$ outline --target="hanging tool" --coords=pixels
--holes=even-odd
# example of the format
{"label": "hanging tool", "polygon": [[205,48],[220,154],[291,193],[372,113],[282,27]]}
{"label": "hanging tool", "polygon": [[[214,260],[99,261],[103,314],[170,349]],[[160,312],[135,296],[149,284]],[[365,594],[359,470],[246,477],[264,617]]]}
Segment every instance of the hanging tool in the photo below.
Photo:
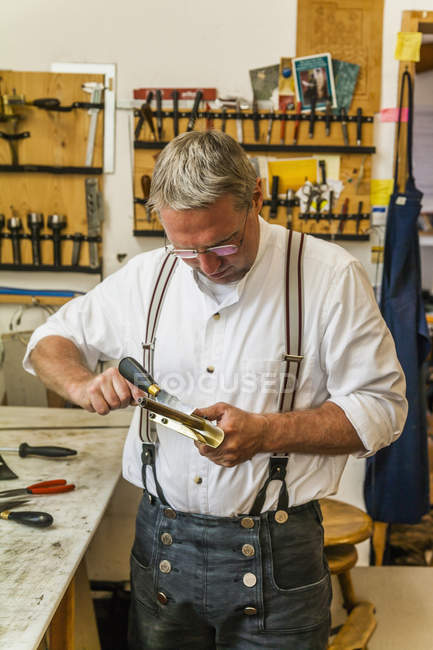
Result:
{"label": "hanging tool", "polygon": [[341,124],[344,142],[344,145],[347,146],[349,145],[348,135],[347,122],[347,112],[345,108],[346,107],[341,107],[340,110]]}
{"label": "hanging tool", "polygon": [[272,129],[275,116],[274,108],[272,107],[271,106],[269,121],[268,119],[267,139],[267,144],[271,144],[272,133]]}
{"label": "hanging tool", "polygon": [[357,110],[357,146],[361,146],[362,138],[362,123],[363,111],[361,107],[360,106]]}
{"label": "hanging tool", "polygon": [[59,267],[61,266],[61,231],[65,228],[67,223],[66,216],[57,214],[53,214],[48,216],[47,227],[52,230],[53,252],[53,260],[54,266]]}
{"label": "hanging tool", "polygon": [[[94,153],[98,116],[101,109],[98,107],[89,109],[90,120],[88,133],[85,166],[92,166]],[[82,85],[82,89],[86,92],[91,94],[91,104],[101,104],[102,92],[104,88],[104,84],[97,82],[87,82]]]}
{"label": "hanging tool", "polygon": [[258,103],[256,98],[254,94],[252,108],[252,112],[254,132],[254,138],[255,142],[259,142],[260,138],[260,118],[258,110]]}
{"label": "hanging tool", "polygon": [[326,103],[325,122],[325,133],[327,137],[329,137],[331,132],[332,110],[332,104],[331,100],[328,99]]}
{"label": "hanging tool", "polygon": [[91,268],[96,268],[100,265],[98,245],[96,238],[100,236],[101,232],[101,226],[104,218],[102,193],[99,191],[97,178],[85,178],[85,184],[86,204],[88,237],[95,238],[93,241],[89,241],[89,263]]}
{"label": "hanging tool", "polygon": [[162,142],[163,131],[162,108],[162,93],[159,88],[156,92],[156,118],[157,130],[158,140]]}
{"label": "hanging tool", "polygon": [[196,121],[198,116],[198,112],[200,101],[201,101],[203,96],[203,92],[200,90],[198,90],[195,97],[193,106],[192,108],[191,115],[188,122],[187,128],[187,132],[189,132],[193,130]]}
{"label": "hanging tool", "polygon": [[13,452],[18,453],[21,458],[24,458],[30,455],[34,456],[55,457],[57,458],[76,455],[77,451],[66,447],[50,446],[31,446],[24,442],[19,445],[19,448],[0,447],[0,451],[7,452]]}
{"label": "hanging tool", "polygon": [[278,205],[278,196],[279,176],[276,175],[272,176],[272,181],[271,202],[269,216],[270,219],[274,219],[277,217]]}
{"label": "hanging tool", "polygon": [[16,474],[12,471],[4,460],[0,454],[0,480],[6,480],[18,478],[17,474]]}
{"label": "hanging tool", "polygon": [[82,242],[84,238],[83,234],[79,232],[75,232],[72,237],[73,241],[73,245],[71,259],[71,266],[78,266],[80,258]]}
{"label": "hanging tool", "polygon": [[296,145],[298,140],[301,117],[302,104],[301,102],[297,102],[296,111],[296,117],[294,125],[293,145]]}
{"label": "hanging tool", "polygon": [[7,226],[11,233],[11,239],[13,254],[13,262],[16,266],[21,264],[21,239],[22,223],[20,217],[10,217],[7,222]]}
{"label": "hanging tool", "polygon": [[237,115],[236,119],[236,123],[237,139],[239,144],[243,144],[243,129],[242,112],[242,108],[240,100],[236,100],[236,111]]}
{"label": "hanging tool", "polygon": [[311,104],[309,119],[309,125],[308,136],[309,138],[313,138],[314,134],[314,129],[316,117],[317,90],[312,94],[311,99],[311,101],[310,106]]}
{"label": "hanging tool", "polygon": [[221,131],[225,133],[226,131],[227,114],[227,110],[225,106],[223,106],[221,110]]}
{"label": "hanging tool", "polygon": [[153,98],[153,91],[149,91],[146,97],[146,101],[142,104],[139,110],[139,118],[135,130],[134,139],[138,140],[144,121],[146,120],[149,126],[152,135],[153,141],[157,139],[154,125],[153,121],[153,117],[151,107],[151,102]]}
{"label": "hanging tool", "polygon": [[360,189],[362,181],[364,176],[365,164],[367,159],[367,155],[365,155],[362,160],[355,184],[355,193],[358,194],[360,193]]}
{"label": "hanging tool", "polygon": [[[143,194],[143,197],[147,202],[149,198],[151,185],[151,177],[148,174],[142,175],[140,180]],[[148,223],[151,223],[152,219],[151,214],[151,207],[146,204],[145,208],[146,212],[146,218]]]}
{"label": "hanging tool", "polygon": [[288,189],[286,195],[286,203],[287,201],[286,210],[286,228],[290,228],[292,223],[293,209],[292,202],[294,198],[294,193],[292,189]]}
{"label": "hanging tool", "polygon": [[214,121],[213,117],[210,116],[211,108],[209,102],[206,102],[206,114],[207,112],[206,119],[206,130],[209,131],[214,129]]}
{"label": "hanging tool", "polygon": [[5,223],[5,216],[4,214],[0,214],[0,262],[1,264],[2,256],[2,233]]}
{"label": "hanging tool", "polygon": [[348,213],[349,205],[349,198],[346,198],[343,204],[341,213],[339,225],[338,232],[342,234],[343,232],[347,217]]}
{"label": "hanging tool", "polygon": [[359,231],[360,223],[363,217],[363,201],[359,201],[358,206],[356,218],[356,234],[359,234]]}
{"label": "hanging tool", "polygon": [[334,192],[332,189],[329,194],[329,199],[328,218],[328,222],[331,227],[333,216],[333,208],[334,196]]}
{"label": "hanging tool", "polygon": [[287,112],[290,101],[286,103],[281,111],[280,135],[280,144],[283,145],[285,144],[286,126],[286,119],[284,119]]}
{"label": "hanging tool", "polygon": [[176,137],[179,133],[179,93],[177,89],[174,89],[172,93],[173,109],[173,128],[174,136]]}
{"label": "hanging tool", "polygon": [[[179,433],[214,448],[218,447],[224,439],[224,431],[204,418],[191,414],[191,407],[184,405],[175,397],[163,390],[137,361],[130,357],[124,357],[119,364],[119,372],[129,381],[152,396],[152,399],[145,397],[140,397],[137,401],[141,408],[148,410],[150,419]],[[174,403],[178,407],[173,409]],[[184,410],[180,411],[179,406]]]}
{"label": "hanging tool", "polygon": [[20,488],[0,491],[0,498],[7,497],[12,497],[29,494],[36,495],[54,494],[72,491],[76,488],[74,484],[68,484],[66,480],[62,479],[56,479],[54,480],[50,480],[39,482],[23,488]]}
{"label": "hanging tool", "polygon": [[37,511],[20,511],[10,510],[10,508],[16,508],[21,506],[28,502],[28,499],[23,499],[25,500],[0,502],[0,518],[4,520],[9,520],[29,526],[41,528],[50,526],[53,522],[53,518],[49,513]]}
{"label": "hanging tool", "polygon": [[32,253],[33,265],[37,266],[41,266],[41,231],[44,225],[43,214],[39,213],[32,212],[27,214],[27,221],[28,227],[31,232],[31,237]]}
{"label": "hanging tool", "polygon": [[319,160],[318,165],[319,163],[319,167],[321,174],[321,183],[322,187],[327,185],[326,166],[326,161],[324,160]]}

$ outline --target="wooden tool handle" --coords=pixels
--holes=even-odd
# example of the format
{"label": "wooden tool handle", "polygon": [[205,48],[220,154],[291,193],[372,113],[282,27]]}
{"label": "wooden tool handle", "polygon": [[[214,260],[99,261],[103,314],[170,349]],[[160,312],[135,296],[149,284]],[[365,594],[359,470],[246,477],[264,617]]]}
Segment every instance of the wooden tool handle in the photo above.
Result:
{"label": "wooden tool handle", "polygon": [[64,457],[78,454],[77,451],[72,449],[62,447],[50,446],[39,446],[33,447],[24,442],[25,443],[20,444],[18,451],[20,457],[25,457],[29,455],[33,455],[49,457]]}
{"label": "wooden tool handle", "polygon": [[159,388],[151,376],[143,367],[140,363],[131,357],[124,357],[119,363],[118,367],[120,374],[130,382],[142,390],[155,395],[155,387],[157,392],[159,392]]}

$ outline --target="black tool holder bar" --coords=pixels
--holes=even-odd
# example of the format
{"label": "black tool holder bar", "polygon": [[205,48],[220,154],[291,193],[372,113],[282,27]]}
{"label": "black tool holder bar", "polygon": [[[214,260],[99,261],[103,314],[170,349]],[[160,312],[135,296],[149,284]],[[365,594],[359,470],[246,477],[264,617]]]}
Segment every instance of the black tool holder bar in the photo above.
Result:
{"label": "black tool holder bar", "polygon": [[102,167],[71,166],[32,165],[34,164],[23,164],[19,165],[0,165],[0,173],[6,172],[7,173],[18,173],[27,172],[42,173],[65,174],[94,175],[100,175],[104,172]]}
{"label": "black tool holder bar", "polygon": [[[32,235],[29,233],[21,233],[13,234],[9,232],[0,232],[0,238],[7,239],[12,239],[13,237],[17,237],[20,239],[32,240]],[[80,234],[79,241],[90,242],[102,242],[101,236],[91,236]],[[71,234],[60,234],[60,241],[74,241],[78,238],[75,234]],[[40,234],[39,239],[42,241],[53,240],[53,235],[43,233],[45,234]]]}
{"label": "black tool holder bar", "polygon": [[[358,145],[354,146],[338,145],[292,145],[278,144],[240,143],[243,148],[248,151],[283,152],[300,152],[323,153],[360,154],[374,154],[377,149],[373,146],[366,146]],[[134,149],[163,149],[168,143],[168,141],[136,141],[134,143]]]}
{"label": "black tool holder bar", "polygon": [[[258,113],[243,111],[227,111],[226,112],[202,111],[197,113],[197,119],[203,118],[219,120],[223,119],[248,120],[267,120],[271,119],[274,121],[310,121],[310,112],[302,113],[294,113],[262,112]],[[374,123],[374,116],[367,116],[349,115],[345,116],[333,114],[327,117],[325,113],[315,112],[315,121],[319,122],[324,121],[337,122]],[[174,117],[174,111],[162,111],[159,113],[152,111],[153,117],[170,118]],[[192,111],[179,111],[178,118],[190,118],[192,115]],[[140,111],[135,109],[134,116],[140,118]]]}
{"label": "black tool holder bar", "polygon": [[341,213],[300,213],[298,216],[299,219],[308,220],[308,219],[317,221],[324,220],[338,220],[342,221],[351,220],[363,220],[370,219],[370,212],[366,213],[353,213],[349,214]]}
{"label": "black tool holder bar", "polygon": [[94,109],[100,109],[100,110],[104,108],[104,103],[80,102],[73,102],[70,106],[54,105],[48,105],[34,103],[26,104],[26,106],[33,106],[40,109],[49,111],[62,112],[70,112],[76,109],[83,109],[87,110]]}
{"label": "black tool holder bar", "polygon": [[1,131],[0,132],[0,138],[1,138],[8,141],[16,141],[28,138],[31,135],[29,131],[27,131],[19,133],[15,133],[11,134]]}

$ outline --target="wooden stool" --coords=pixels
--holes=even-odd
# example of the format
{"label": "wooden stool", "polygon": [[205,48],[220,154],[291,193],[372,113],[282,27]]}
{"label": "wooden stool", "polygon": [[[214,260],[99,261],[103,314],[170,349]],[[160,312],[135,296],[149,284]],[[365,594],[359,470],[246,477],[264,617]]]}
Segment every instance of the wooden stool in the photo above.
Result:
{"label": "wooden stool", "polygon": [[356,564],[358,556],[355,545],[371,536],[372,530],[372,522],[370,517],[363,511],[355,507],[333,499],[322,499],[321,504],[323,515],[325,553],[327,558],[331,574],[337,575],[343,598],[343,605],[349,615],[344,624],[329,646],[327,650],[364,650],[376,626],[373,603],[363,602],[356,599],[350,574],[350,570]]}

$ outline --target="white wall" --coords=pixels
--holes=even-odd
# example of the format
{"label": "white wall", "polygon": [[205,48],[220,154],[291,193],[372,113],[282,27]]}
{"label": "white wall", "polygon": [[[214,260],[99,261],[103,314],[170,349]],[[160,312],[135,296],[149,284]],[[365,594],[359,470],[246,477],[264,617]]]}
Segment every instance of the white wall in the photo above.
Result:
{"label": "white wall", "polygon": [[[48,70],[51,62],[78,62],[117,63],[118,100],[131,99],[133,88],[143,86],[216,86],[221,94],[232,93],[251,97],[248,69],[278,62],[280,56],[295,56],[296,14],[296,0],[272,0],[265,5],[261,0],[221,0],[217,3],[209,0],[125,0],[121,2],[110,0],[67,0],[23,0],[4,4],[2,8],[1,67],[19,70]],[[118,110],[116,124],[116,172],[106,177],[105,196],[108,208],[104,236],[104,254],[106,273],[118,269],[117,253],[127,253],[129,257],[158,243],[152,239],[133,239],[132,234],[132,216],[131,163],[132,155],[128,114]],[[406,9],[432,9],[430,0],[425,0],[424,6],[407,0],[385,0],[383,44],[382,107],[396,106],[398,62],[394,60],[395,39],[401,24],[401,12]],[[390,178],[392,174],[394,124],[376,124],[377,152],[374,161],[374,178]],[[339,496],[355,503],[362,504],[363,462],[349,461]],[[9,274],[1,273],[0,284],[36,287],[37,274]],[[370,244],[347,245],[365,264],[373,281],[374,271],[369,262]],[[12,309],[4,306],[0,308],[0,332],[7,328]],[[41,317],[35,309],[35,316],[25,315],[24,328],[32,327]],[[65,286],[69,278],[50,278],[50,285]],[[85,286],[83,277],[72,278],[74,288]]]}

